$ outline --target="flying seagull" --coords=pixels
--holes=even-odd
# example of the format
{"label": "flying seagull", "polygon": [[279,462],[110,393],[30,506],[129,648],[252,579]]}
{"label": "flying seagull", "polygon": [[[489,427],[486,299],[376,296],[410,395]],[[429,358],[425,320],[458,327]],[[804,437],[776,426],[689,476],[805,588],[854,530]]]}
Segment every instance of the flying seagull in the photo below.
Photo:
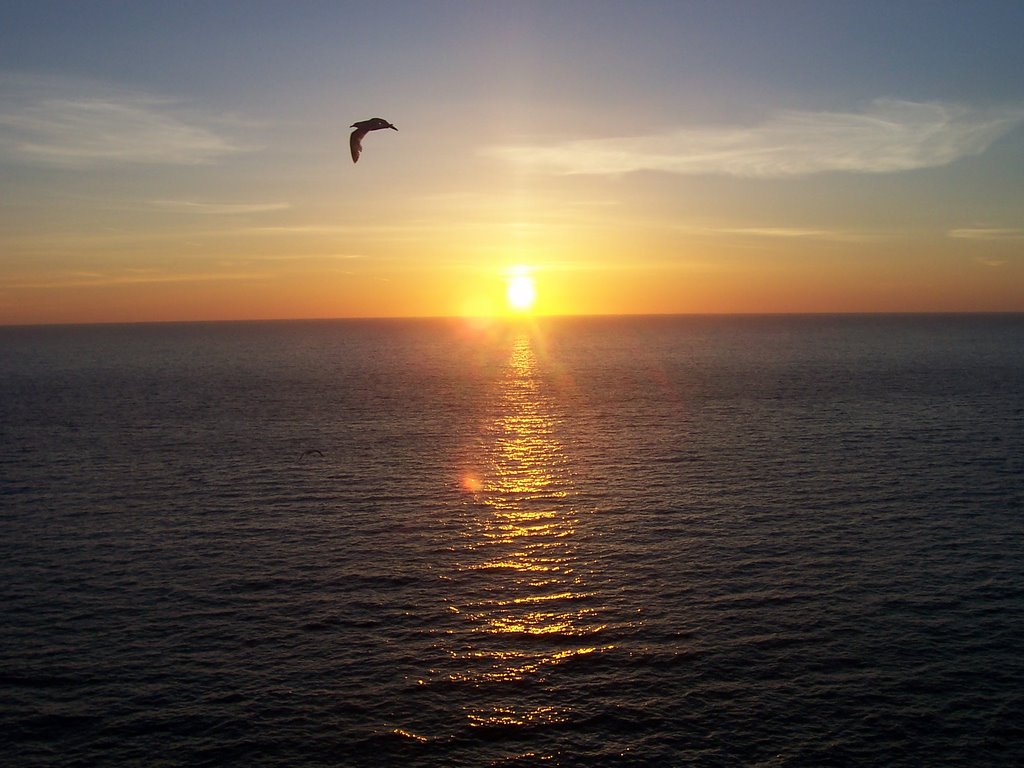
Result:
{"label": "flying seagull", "polygon": [[372,118],[372,119],[356,122],[351,127],[357,129],[352,132],[350,139],[350,146],[352,158],[354,163],[358,161],[362,148],[361,142],[363,138],[369,131],[389,128],[397,131],[398,129],[392,124],[381,118]]}

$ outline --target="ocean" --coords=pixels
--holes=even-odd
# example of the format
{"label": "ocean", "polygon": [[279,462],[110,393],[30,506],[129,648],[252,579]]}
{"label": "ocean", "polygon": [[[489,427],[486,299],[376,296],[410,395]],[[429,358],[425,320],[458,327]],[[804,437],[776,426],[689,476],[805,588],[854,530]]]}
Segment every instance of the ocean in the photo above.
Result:
{"label": "ocean", "polygon": [[825,316],[568,318],[496,324],[443,319],[0,327],[0,764],[19,766],[1017,766],[1024,758],[1024,315]]}

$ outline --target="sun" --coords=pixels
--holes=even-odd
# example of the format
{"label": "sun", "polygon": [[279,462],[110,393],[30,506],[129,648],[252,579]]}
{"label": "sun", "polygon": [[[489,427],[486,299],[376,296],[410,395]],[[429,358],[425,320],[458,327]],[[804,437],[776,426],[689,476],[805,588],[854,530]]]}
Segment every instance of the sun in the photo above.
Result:
{"label": "sun", "polygon": [[515,312],[527,312],[532,308],[536,300],[536,288],[533,278],[524,273],[515,273],[508,278],[506,295],[509,306]]}

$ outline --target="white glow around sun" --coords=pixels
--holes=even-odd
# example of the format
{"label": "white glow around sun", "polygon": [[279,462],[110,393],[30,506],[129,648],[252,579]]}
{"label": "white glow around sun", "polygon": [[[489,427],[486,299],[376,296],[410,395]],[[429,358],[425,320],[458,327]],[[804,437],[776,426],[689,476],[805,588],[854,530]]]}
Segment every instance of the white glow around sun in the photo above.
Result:
{"label": "white glow around sun", "polygon": [[524,271],[517,270],[508,277],[506,296],[511,309],[518,312],[530,311],[536,300],[536,288],[533,278]]}

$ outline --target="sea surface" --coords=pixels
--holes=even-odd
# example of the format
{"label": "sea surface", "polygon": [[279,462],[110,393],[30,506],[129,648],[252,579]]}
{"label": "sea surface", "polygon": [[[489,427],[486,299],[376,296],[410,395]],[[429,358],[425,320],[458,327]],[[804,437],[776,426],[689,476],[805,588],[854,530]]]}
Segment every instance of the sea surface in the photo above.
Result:
{"label": "sea surface", "polygon": [[1024,763],[1024,315],[585,318],[490,324],[440,320],[345,321],[0,328],[0,764],[7,766],[938,766],[1016,766]]}

